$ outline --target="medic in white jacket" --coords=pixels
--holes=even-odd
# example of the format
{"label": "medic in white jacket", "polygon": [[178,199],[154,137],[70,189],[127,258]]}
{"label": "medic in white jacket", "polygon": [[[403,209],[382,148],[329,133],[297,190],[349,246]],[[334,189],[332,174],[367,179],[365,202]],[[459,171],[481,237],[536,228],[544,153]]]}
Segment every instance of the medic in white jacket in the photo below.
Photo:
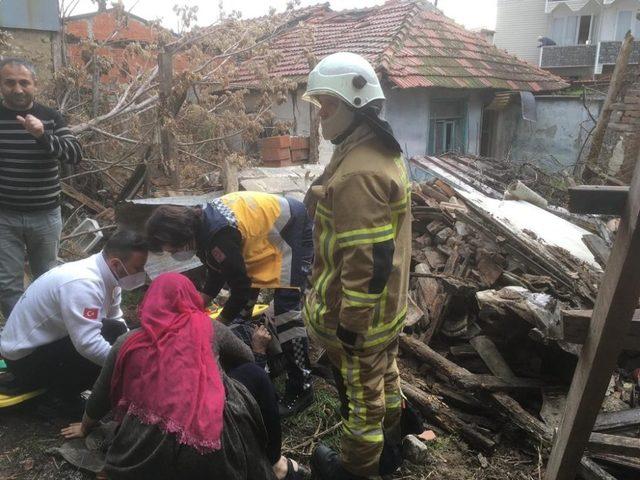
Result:
{"label": "medic in white jacket", "polygon": [[121,306],[121,289],[131,290],[145,284],[144,265],[147,259],[147,251],[127,252],[109,251],[108,243],[104,250],[83,260],[67,263],[54,268],[37,279],[29,286],[14,308],[0,337],[0,354],[3,358],[16,361],[28,356],[39,347],[49,344],[68,336],[79,354],[99,366],[103,366],[111,346],[101,334],[103,320],[122,322],[126,331]]}

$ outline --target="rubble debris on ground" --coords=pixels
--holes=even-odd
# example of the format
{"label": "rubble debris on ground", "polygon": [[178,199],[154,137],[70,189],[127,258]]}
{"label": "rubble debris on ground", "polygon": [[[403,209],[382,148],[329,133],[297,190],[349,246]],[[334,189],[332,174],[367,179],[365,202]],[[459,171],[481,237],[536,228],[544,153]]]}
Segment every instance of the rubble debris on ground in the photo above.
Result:
{"label": "rubble debris on ground", "polygon": [[[480,159],[476,167],[470,158],[458,163],[450,159],[426,157],[411,159],[413,174],[422,181],[413,185],[413,256],[408,321],[401,339],[403,390],[436,429],[458,435],[474,450],[488,457],[506,437],[529,447],[533,456],[547,453],[561,415],[576,361],[586,334],[602,271],[601,263],[614,234],[613,226],[595,216],[578,216],[543,202],[512,178]],[[629,363],[616,371],[602,411],[597,423],[580,468],[592,478],[612,478],[601,466],[623,475],[640,471],[637,455],[639,424],[634,394],[637,390],[628,365],[640,366],[640,359],[629,354]],[[635,322],[629,337],[638,342]],[[607,424],[605,434],[599,429]]]}

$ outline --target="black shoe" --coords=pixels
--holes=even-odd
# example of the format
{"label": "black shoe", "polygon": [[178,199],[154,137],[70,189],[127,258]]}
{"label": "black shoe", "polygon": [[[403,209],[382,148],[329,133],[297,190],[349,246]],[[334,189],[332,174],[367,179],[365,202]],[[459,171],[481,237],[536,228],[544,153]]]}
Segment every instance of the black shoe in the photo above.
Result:
{"label": "black shoe", "polygon": [[315,449],[312,454],[311,465],[312,473],[315,480],[366,480],[366,477],[356,476],[348,472],[341,464],[339,456],[335,451],[324,445],[320,444]]}
{"label": "black shoe", "polygon": [[279,403],[279,411],[281,418],[285,418],[297,414],[301,412],[313,404],[314,400],[313,388],[311,386],[302,392],[294,393],[287,392]]}

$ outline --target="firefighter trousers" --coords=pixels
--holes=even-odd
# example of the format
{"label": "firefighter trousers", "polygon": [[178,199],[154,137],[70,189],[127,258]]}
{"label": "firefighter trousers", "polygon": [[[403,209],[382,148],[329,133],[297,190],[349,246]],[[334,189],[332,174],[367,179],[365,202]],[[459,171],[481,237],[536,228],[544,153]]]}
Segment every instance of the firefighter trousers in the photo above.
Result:
{"label": "firefighter trousers", "polygon": [[385,350],[370,354],[366,353],[350,354],[341,349],[327,347],[327,353],[332,365],[341,404],[341,415],[343,419],[343,432],[341,448],[341,459],[343,467],[354,475],[369,477],[380,475],[380,461],[385,442],[396,444],[400,442],[401,401],[400,381],[397,360],[399,342],[397,337]]}

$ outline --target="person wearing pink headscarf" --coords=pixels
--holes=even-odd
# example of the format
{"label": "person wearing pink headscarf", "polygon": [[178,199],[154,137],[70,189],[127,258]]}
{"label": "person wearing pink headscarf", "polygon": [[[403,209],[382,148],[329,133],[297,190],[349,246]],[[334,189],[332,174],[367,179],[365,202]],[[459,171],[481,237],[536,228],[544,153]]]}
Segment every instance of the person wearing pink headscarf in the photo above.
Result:
{"label": "person wearing pink headscarf", "polygon": [[[239,382],[225,375],[219,366],[216,353],[229,369],[241,371],[237,378],[251,378],[253,367],[261,374],[266,375],[261,369],[253,364],[250,350],[224,326],[211,320],[205,313],[202,299],[191,282],[181,274],[169,273],[160,276],[152,283],[139,307],[140,328],[120,337],[114,345],[87,403],[82,423],[71,425],[61,432],[66,438],[83,437],[110,409],[119,425],[115,438],[107,451],[105,472],[110,479],[186,479],[223,478],[227,480],[253,479],[298,478],[298,473],[291,461],[279,455],[280,437],[270,439],[256,397]],[[275,439],[277,450],[269,446]],[[273,404],[277,407],[273,390]]]}

